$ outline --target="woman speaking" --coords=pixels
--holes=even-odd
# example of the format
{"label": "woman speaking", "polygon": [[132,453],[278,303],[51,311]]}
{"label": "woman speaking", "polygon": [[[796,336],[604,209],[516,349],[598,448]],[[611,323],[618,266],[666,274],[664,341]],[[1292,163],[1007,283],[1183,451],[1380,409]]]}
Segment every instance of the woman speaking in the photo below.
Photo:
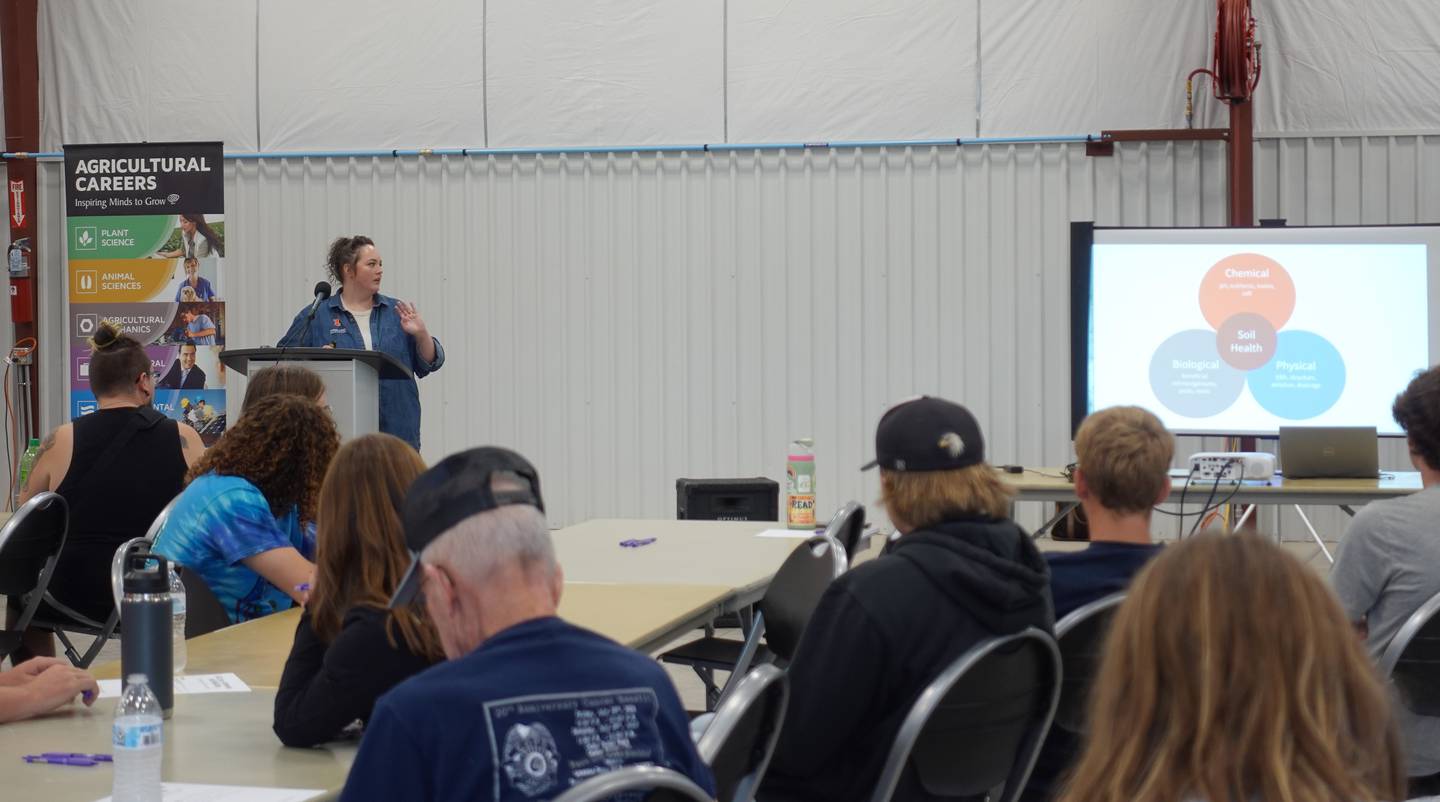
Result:
{"label": "woman speaking", "polygon": [[371,238],[361,235],[337,238],[330,247],[326,266],[333,279],[340,284],[340,290],[321,303],[307,326],[308,306],[299,312],[282,341],[304,347],[328,347],[379,350],[394,357],[414,374],[411,378],[380,380],[379,431],[397,436],[419,450],[421,413],[416,380],[443,366],[444,350],[429,332],[415,305],[379,293],[384,263]]}

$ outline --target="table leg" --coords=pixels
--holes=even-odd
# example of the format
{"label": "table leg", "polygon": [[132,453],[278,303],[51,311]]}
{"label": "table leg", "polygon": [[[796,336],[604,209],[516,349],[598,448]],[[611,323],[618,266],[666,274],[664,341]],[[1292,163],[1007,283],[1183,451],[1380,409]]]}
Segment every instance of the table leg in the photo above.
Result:
{"label": "table leg", "polygon": [[1293,505],[1296,512],[1298,514],[1315,541],[1320,547],[1327,560],[1333,565],[1335,561],[1333,557],[1323,541],[1320,537],[1301,507],[1298,505]]}
{"label": "table leg", "polygon": [[1232,531],[1238,531],[1242,529],[1245,523],[1256,510],[1258,505],[1252,504],[1247,506],[1240,518],[1235,524]]}
{"label": "table leg", "polygon": [[1065,502],[1060,504],[1059,512],[1043,524],[1032,533],[1032,538],[1037,539],[1041,537],[1047,532],[1070,512],[1078,506],[1078,502]]}

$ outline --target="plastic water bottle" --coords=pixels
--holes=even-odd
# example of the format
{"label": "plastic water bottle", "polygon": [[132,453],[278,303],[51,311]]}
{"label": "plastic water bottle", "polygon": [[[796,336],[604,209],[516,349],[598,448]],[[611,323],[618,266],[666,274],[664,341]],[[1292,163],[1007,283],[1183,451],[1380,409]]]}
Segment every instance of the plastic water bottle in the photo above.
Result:
{"label": "plastic water bottle", "polygon": [[176,570],[172,567],[169,572],[169,580],[172,609],[172,634],[173,670],[176,675],[184,671],[187,661],[185,633],[186,611],[186,594],[184,586]]}
{"label": "plastic water bottle", "polygon": [[816,525],[815,510],[815,470],[813,452],[814,439],[802,438],[792,442],[787,464],[787,526],[791,529],[814,529]]}
{"label": "plastic water bottle", "polygon": [[18,508],[19,500],[26,487],[40,448],[40,441],[35,438],[31,438],[20,459],[18,470],[18,482],[14,499],[15,508]]}
{"label": "plastic water bottle", "polygon": [[113,768],[112,802],[161,802],[161,786],[163,738],[163,723],[160,703],[150,689],[145,674],[131,674],[126,681],[127,685],[116,708],[112,736]]}

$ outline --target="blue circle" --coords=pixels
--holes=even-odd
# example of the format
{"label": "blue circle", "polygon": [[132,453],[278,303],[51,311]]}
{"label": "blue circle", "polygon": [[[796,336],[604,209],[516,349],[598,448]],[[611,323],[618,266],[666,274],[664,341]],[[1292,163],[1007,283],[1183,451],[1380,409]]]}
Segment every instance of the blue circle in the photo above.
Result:
{"label": "blue circle", "polygon": [[1244,374],[1223,360],[1218,352],[1215,331],[1196,329],[1178,332],[1165,340],[1152,356],[1149,368],[1149,378],[1154,395],[1166,408],[1180,415],[1192,418],[1204,418],[1219,414],[1231,406],[1239,397],[1244,386]]}
{"label": "blue circle", "polygon": [[1290,330],[1279,333],[1274,357],[1265,365],[1250,372],[1247,381],[1250,391],[1261,406],[1276,416],[1289,420],[1303,420],[1315,417],[1330,409],[1342,395],[1346,380],[1346,367],[1340,352],[1324,337],[1309,331]]}

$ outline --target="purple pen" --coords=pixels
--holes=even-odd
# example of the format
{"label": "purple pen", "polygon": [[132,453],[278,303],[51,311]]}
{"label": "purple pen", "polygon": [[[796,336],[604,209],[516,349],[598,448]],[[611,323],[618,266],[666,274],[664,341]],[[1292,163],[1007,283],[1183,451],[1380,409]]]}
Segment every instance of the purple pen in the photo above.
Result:
{"label": "purple pen", "polygon": [[113,758],[110,754],[100,753],[68,753],[46,752],[34,757],[49,759],[70,758],[82,758],[92,760],[96,762],[113,762]]}
{"label": "purple pen", "polygon": [[70,756],[51,758],[46,757],[42,755],[27,755],[22,758],[26,763],[35,763],[87,767],[92,767],[97,765],[98,761],[87,757],[77,756]]}

